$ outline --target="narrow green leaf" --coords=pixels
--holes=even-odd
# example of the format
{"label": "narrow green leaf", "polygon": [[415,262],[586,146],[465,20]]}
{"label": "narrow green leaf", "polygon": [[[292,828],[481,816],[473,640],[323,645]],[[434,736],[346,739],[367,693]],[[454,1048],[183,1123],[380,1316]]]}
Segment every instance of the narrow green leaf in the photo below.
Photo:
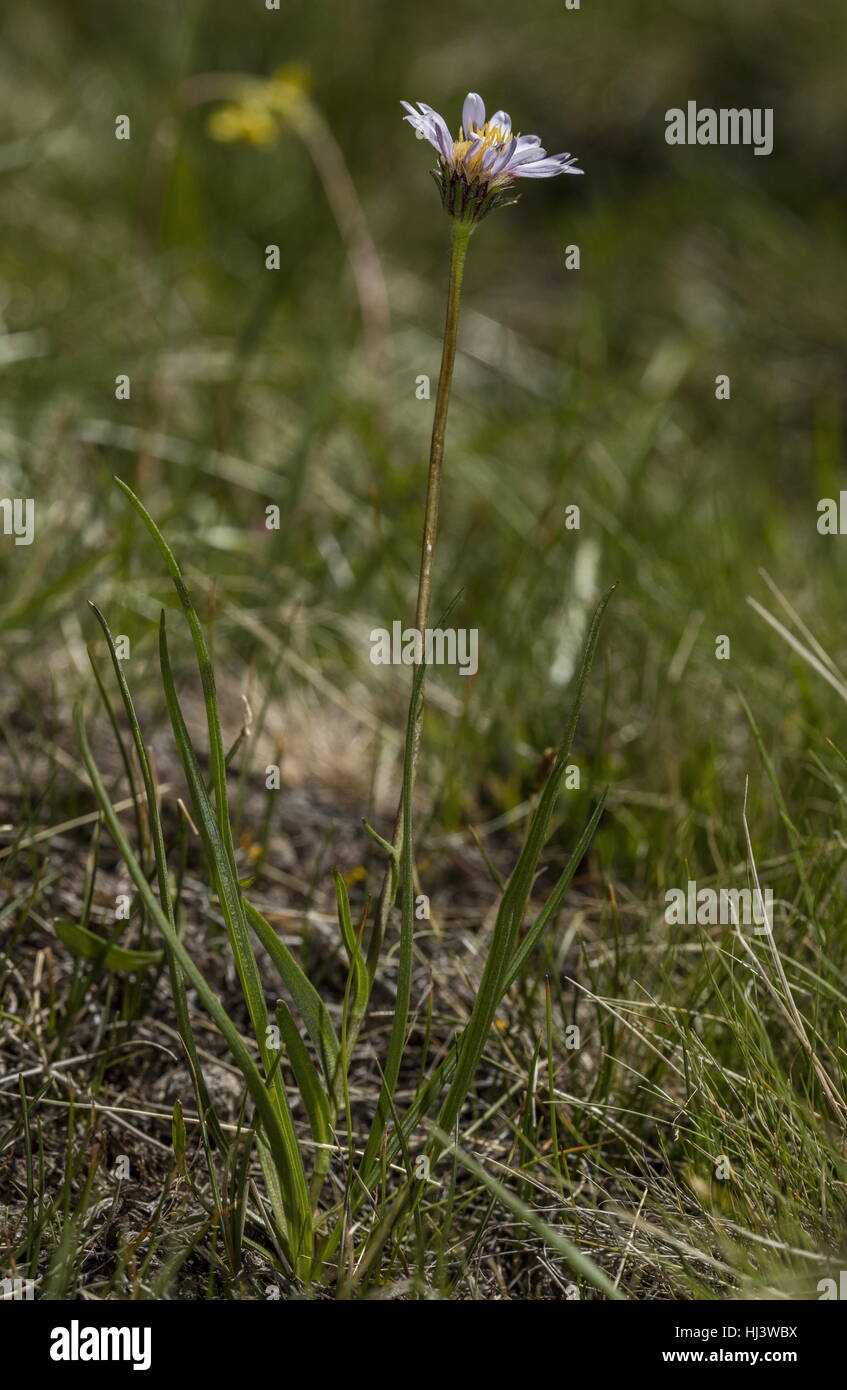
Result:
{"label": "narrow green leaf", "polygon": [[234,847],[228,811],[226,763],[218,709],[214,673],[203,629],[177,560],[155,522],[138,497],[121,479],[114,479],[140,516],[155,542],[172,580],[188,623],[202,684],[209,739],[209,752],[218,822],[222,843],[233,877],[237,878]]}
{"label": "narrow green leaf", "polygon": [[334,876],[338,914],[343,939],[353,973],[353,1002],[351,1014],[351,1031],[355,1034],[358,1030],[358,1026],[367,1006],[370,986],[366,963],[352,920],[349,898],[346,885],[340,873],[336,870]]}
{"label": "narrow green leaf", "polygon": [[604,809],[608,789],[604,788],[596,806],[584,828],[565,867],[538,916],[515,951],[508,969],[504,990],[504,995],[519,976],[528,958],[560,908],[576,871],[590,846]]}
{"label": "narrow green leaf", "polygon": [[[260,1073],[237,1029],[177,935],[155,896],[119,822],[93,757],[85,728],[81,709],[77,706],[75,718],[81,756],[106,823],[130,875],[156,924],[175,954],[182,969],[225,1039],[253,1100],[278,1171],[287,1173],[290,1161],[287,1137],[283,1129],[279,1112],[268,1092],[265,1079]],[[296,1269],[305,1267],[299,1233],[295,1232],[290,1256]]]}
{"label": "narrow green leaf", "polygon": [[134,972],[159,963],[163,960],[163,950],[134,950],[110,943],[91,931],[67,920],[57,919],[53,923],[56,934],[73,953],[84,959],[96,962],[106,969],[119,972]]}
{"label": "narrow green leaf", "polygon": [[312,1136],[316,1144],[313,1181],[311,1191],[312,1202],[316,1204],[323,1181],[329,1171],[332,1155],[330,1146],[332,1142],[332,1117],[329,1097],[321,1084],[319,1074],[303,1042],[287,1004],[280,999],[276,1009],[276,1019],[294,1076],[308,1116]]}
{"label": "narrow green leaf", "polygon": [[[219,899],[248,1012],[267,1075],[271,1075],[275,1059],[268,1045],[268,1013],[261,980],[249,936],[237,874],[224,847],[196,754],[190,739],[176,692],[168,650],[164,611],[160,620],[160,661],[166,702],[178,750],[189,787],[193,807],[204,848],[206,863]],[[272,1080],[271,1093],[285,1141],[287,1160],[278,1173],[284,1195],[289,1220],[311,1249],[311,1230],[308,1189],[301,1155],[286,1094],[279,1077]]]}
{"label": "narrow green leaf", "polygon": [[[145,790],[148,820],[152,839],[160,901],[174,930],[176,926],[170,886],[166,848],[152,769],[129,687],[106,618],[95,604],[88,602],[104,634],[109,650],[113,669],[129,724]],[[167,947],[169,973],[179,1034],[187,1056],[202,1126],[204,1146],[207,1140],[206,1127],[219,1150],[226,1149],[226,1141],[210,1097],[195,1043],[184,980],[172,953]],[[217,1199],[217,1182],[210,1154],[206,1152],[213,1193]],[[136,803],[136,814],[141,844],[141,807]],[[92,656],[92,665],[101,690],[106,695]],[[110,712],[110,720],[118,737],[118,731],[114,715]],[[132,771],[125,756],[128,777]]]}
{"label": "narrow green leaf", "polygon": [[329,1012],[312,983],[271,925],[253,904],[243,898],[245,910],[250,924],[276,967],[300,1014],[307,1032],[317,1052],[326,1079],[330,1083],[336,1070],[340,1047]]}

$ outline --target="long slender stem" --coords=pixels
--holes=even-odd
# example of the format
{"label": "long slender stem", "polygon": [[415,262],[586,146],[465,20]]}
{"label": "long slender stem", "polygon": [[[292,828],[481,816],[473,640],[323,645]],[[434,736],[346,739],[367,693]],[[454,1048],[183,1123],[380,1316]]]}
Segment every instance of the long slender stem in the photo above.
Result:
{"label": "long slender stem", "polygon": [[[431,610],[433,566],[438,525],[446,427],[457,345],[465,262],[469,240],[473,230],[473,224],[453,221],[448,291],[441,361],[432,429],[416,611],[416,626],[422,637],[429,624]],[[389,867],[382,885],[370,938],[367,965],[372,980],[376,970],[388,917],[396,892],[397,875],[395,859]],[[413,788],[419,758],[423,705],[421,698],[414,734],[411,775]],[[395,819],[392,842],[398,855],[402,839],[403,817],[403,800],[401,795]]]}
{"label": "long slender stem", "polygon": [[453,223],[448,294],[441,363],[436,398],[431,442],[415,625],[422,631],[428,626],[430,617],[434,553],[437,534],[446,427],[457,344],[465,261],[472,226],[457,221]]}

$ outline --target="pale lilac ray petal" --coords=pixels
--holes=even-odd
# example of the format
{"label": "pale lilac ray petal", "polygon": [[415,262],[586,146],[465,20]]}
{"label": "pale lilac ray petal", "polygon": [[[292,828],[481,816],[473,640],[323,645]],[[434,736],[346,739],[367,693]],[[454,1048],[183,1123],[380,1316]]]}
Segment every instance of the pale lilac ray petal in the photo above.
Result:
{"label": "pale lilac ray petal", "polygon": [[418,103],[431,123],[432,134],[427,135],[431,143],[447,158],[452,151],[453,140],[443,117],[431,107],[424,103]]}
{"label": "pale lilac ray petal", "polygon": [[501,128],[508,135],[511,131],[511,119],[508,113],[502,110],[498,110],[490,119],[489,125]]}
{"label": "pale lilac ray petal", "polygon": [[480,128],[485,125],[485,106],[481,97],[476,93],[470,92],[463,103],[462,118],[462,125],[464,134],[467,139],[473,130]]}
{"label": "pale lilac ray petal", "polygon": [[523,149],[517,148],[514,153],[510,161],[510,168],[516,168],[529,162],[537,162],[546,158],[546,151],[539,145],[534,145]]}
{"label": "pale lilac ray petal", "polygon": [[583,171],[575,167],[575,162],[577,157],[568,153],[564,153],[556,156],[555,157],[562,167],[563,172],[567,172],[582,173]]}
{"label": "pale lilac ray petal", "polygon": [[534,178],[544,178],[553,177],[563,173],[582,173],[582,171],[561,163],[558,158],[549,158],[523,164],[514,168],[515,177]]}
{"label": "pale lilac ray petal", "polygon": [[[447,157],[448,150],[443,147],[441,134],[430,117],[424,116],[414,117],[406,115],[403,119],[411,124],[431,145],[440,155]],[[448,141],[449,149],[453,148]]]}
{"label": "pale lilac ray petal", "polygon": [[435,130],[438,142],[437,147],[446,160],[452,156],[453,140],[443,119],[439,117],[438,122],[435,126]]}
{"label": "pale lilac ray petal", "polygon": [[515,151],[517,142],[514,137],[506,142],[499,152],[496,159],[492,165],[491,172],[495,174],[505,171],[510,167]]}

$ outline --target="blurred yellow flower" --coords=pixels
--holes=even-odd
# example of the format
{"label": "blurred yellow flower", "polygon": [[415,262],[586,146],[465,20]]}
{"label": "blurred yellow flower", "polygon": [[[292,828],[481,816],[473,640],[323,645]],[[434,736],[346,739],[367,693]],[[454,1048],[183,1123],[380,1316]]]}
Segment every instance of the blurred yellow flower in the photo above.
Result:
{"label": "blurred yellow flower", "polygon": [[268,108],[284,115],[288,113],[308,96],[311,86],[311,73],[309,68],[302,64],[290,64],[277,69],[265,85],[264,95]]}
{"label": "blurred yellow flower", "polygon": [[218,108],[209,118],[208,129],[213,139],[223,142],[241,141],[258,146],[270,146],[277,140],[280,132],[280,121],[294,116],[298,110],[308,105],[308,93],[310,86],[310,71],[305,65],[289,64],[276,70],[270,79],[251,81],[244,88],[244,95]]}
{"label": "blurred yellow flower", "polygon": [[222,142],[243,141],[256,146],[268,146],[274,143],[278,134],[278,124],[273,114],[266,107],[251,99],[244,102],[227,104],[211,114],[208,123],[209,132],[213,139]]}

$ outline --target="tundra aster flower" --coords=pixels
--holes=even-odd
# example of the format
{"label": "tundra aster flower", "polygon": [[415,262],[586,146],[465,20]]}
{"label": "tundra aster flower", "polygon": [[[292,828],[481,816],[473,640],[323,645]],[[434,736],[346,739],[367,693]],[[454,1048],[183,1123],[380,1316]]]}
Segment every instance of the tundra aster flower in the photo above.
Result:
{"label": "tundra aster flower", "polygon": [[509,114],[499,109],[488,121],[482,97],[470,92],[464,103],[458,137],[453,140],[443,116],[424,103],[401,102],[407,113],[404,119],[433,146],[439,156],[438,168],[432,171],[440,190],[445,211],[462,222],[475,224],[494,208],[516,202],[512,192],[516,178],[549,178],[563,173],[582,174],[569,153],[548,156],[538,136],[514,134]]}

